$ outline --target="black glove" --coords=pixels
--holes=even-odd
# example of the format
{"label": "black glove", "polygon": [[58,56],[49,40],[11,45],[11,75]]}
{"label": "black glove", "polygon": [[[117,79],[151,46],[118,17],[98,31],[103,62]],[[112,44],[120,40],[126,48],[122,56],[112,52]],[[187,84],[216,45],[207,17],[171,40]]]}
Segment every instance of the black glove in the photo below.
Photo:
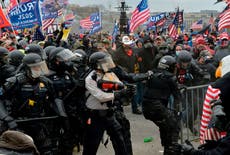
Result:
{"label": "black glove", "polygon": [[148,77],[148,79],[151,79],[154,75],[153,71],[150,70],[146,72],[146,73]]}
{"label": "black glove", "polygon": [[181,147],[181,153],[185,155],[190,155],[190,154],[194,149],[193,145],[191,143],[191,141],[190,143],[187,139],[185,142],[185,144],[182,144]]}
{"label": "black glove", "polygon": [[136,86],[135,85],[127,84],[126,86],[128,87],[125,89],[123,89],[119,91],[115,91],[114,93],[115,99],[119,99],[123,97],[130,97],[134,95],[135,93],[136,95]]}
{"label": "black glove", "polygon": [[224,109],[222,105],[222,101],[220,100],[213,100],[212,102],[211,100],[211,104],[210,102],[212,109],[212,116],[211,121],[213,125],[217,130],[221,132],[225,130],[226,122],[226,112],[225,114]]}
{"label": "black glove", "polygon": [[12,117],[8,116],[3,120],[7,123],[9,129],[16,129],[18,125],[17,124],[16,122]]}
{"label": "black glove", "polygon": [[201,150],[209,150],[218,146],[219,144],[219,142],[214,140],[205,140],[206,143],[199,146],[198,149]]}

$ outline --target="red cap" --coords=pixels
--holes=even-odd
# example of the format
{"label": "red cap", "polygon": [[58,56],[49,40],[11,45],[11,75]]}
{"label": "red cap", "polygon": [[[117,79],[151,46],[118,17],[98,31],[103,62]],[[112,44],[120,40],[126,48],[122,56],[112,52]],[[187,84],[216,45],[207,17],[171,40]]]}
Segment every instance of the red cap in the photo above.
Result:
{"label": "red cap", "polygon": [[196,37],[195,43],[197,44],[201,44],[205,45],[206,43],[205,39],[202,37],[198,37],[197,39]]}
{"label": "red cap", "polygon": [[228,41],[229,37],[229,36],[227,32],[224,32],[220,34],[220,40],[227,39]]}

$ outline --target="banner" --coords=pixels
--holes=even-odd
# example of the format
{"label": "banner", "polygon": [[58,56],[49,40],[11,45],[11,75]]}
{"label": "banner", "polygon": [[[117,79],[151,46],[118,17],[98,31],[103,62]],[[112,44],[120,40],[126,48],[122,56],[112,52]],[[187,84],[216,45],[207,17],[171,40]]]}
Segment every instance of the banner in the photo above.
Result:
{"label": "banner", "polygon": [[152,16],[149,18],[149,22],[154,22],[155,23],[162,19],[166,17],[166,13],[161,13],[154,16]]}
{"label": "banner", "polygon": [[30,1],[22,3],[19,3],[19,5],[11,9],[8,14],[9,17],[12,25],[15,30],[27,28],[31,28],[37,25],[41,26],[42,25],[40,13],[39,4],[39,0],[30,0]]}
{"label": "banner", "polygon": [[0,6],[0,28],[6,27],[10,26],[10,24],[8,20],[3,12],[2,8]]}
{"label": "banner", "polygon": [[163,22],[164,18],[165,20],[166,14],[167,13],[161,13],[154,16],[151,16],[148,21],[147,28],[148,32],[150,30],[155,30],[155,26],[156,27],[158,22],[161,21]]}
{"label": "banner", "polygon": [[53,18],[57,18],[58,16],[58,11],[62,9],[64,6],[62,5],[66,5],[63,2],[63,0],[40,0],[41,9],[42,15],[42,20],[50,19]]}
{"label": "banner", "polygon": [[93,25],[92,29],[91,29],[89,34],[93,34],[101,30],[102,29],[101,20],[101,15],[98,11],[98,13],[95,13],[91,14],[90,19],[92,22],[93,20]]}
{"label": "banner", "polygon": [[71,30],[71,28],[67,28],[69,29],[63,29],[63,35],[61,40],[66,41],[67,41],[69,34]]}

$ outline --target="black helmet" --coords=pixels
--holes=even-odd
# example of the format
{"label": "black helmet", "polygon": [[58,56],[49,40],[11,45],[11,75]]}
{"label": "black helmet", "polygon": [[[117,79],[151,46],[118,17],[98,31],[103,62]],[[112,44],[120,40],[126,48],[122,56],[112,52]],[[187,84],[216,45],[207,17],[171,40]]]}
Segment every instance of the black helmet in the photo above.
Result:
{"label": "black helmet", "polygon": [[41,76],[42,75],[48,74],[48,68],[44,60],[42,60],[41,56],[35,53],[30,53],[25,56],[24,55],[23,62],[24,66],[25,64],[25,68],[30,77],[35,78],[37,78]]}
{"label": "black helmet", "polygon": [[192,55],[188,52],[189,51],[184,50],[180,51],[177,57],[178,64],[179,63],[190,63],[192,60]]}
{"label": "black helmet", "polygon": [[0,47],[0,59],[4,57],[9,54],[9,53],[8,49],[4,48],[5,47]]}
{"label": "black helmet", "polygon": [[25,55],[19,50],[14,50],[8,54],[8,60],[11,65],[18,66],[22,63],[22,60]]}
{"label": "black helmet", "polygon": [[87,62],[87,55],[85,51],[81,49],[78,49],[72,52],[75,54],[76,54],[77,61],[81,63],[86,64]]}
{"label": "black helmet", "polygon": [[72,52],[75,53],[79,54],[83,56],[87,56],[86,52],[85,51],[81,49],[78,49]]}
{"label": "black helmet", "polygon": [[3,64],[7,63],[7,57],[6,57],[9,53],[9,52],[6,48],[2,47],[0,47],[0,65],[5,65]]}
{"label": "black helmet", "polygon": [[49,56],[49,54],[52,50],[56,48],[55,46],[46,46],[48,47],[44,48],[44,50],[47,56]]}
{"label": "black helmet", "polygon": [[101,70],[105,72],[109,71],[110,69],[115,67],[115,65],[111,57],[105,53],[103,52],[96,52],[92,54],[89,58],[89,63],[90,67],[94,68],[92,69],[97,69]]}
{"label": "black helmet", "polygon": [[24,56],[23,60],[23,64],[25,64],[27,66],[35,64],[43,61],[40,55],[39,55],[35,53],[31,53],[27,54],[26,56]]}
{"label": "black helmet", "polygon": [[45,52],[42,48],[42,47],[36,44],[32,44],[28,45],[25,49],[25,54],[34,53],[35,53],[41,56],[42,60],[46,60],[47,57]]}
{"label": "black helmet", "polygon": [[165,55],[167,56],[163,56],[160,60],[158,64],[158,69],[161,69],[166,70],[173,73],[176,65],[176,61],[175,58],[169,55]]}
{"label": "black helmet", "polygon": [[60,47],[56,47],[58,48],[53,48],[49,53],[49,58],[48,56],[49,61],[53,61],[58,53],[59,53],[65,49],[66,48]]}

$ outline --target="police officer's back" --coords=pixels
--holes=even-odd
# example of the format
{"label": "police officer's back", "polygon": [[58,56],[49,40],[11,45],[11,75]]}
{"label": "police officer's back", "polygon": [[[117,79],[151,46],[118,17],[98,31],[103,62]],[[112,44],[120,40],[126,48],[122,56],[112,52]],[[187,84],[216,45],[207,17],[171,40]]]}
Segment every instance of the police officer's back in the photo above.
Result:
{"label": "police officer's back", "polygon": [[142,102],[143,108],[143,113],[146,119],[148,119],[152,121],[159,127],[160,131],[161,143],[163,147],[164,145],[164,155],[172,155],[170,151],[169,152],[169,148],[173,147],[173,144],[178,142],[179,127],[178,126],[176,118],[174,114],[175,110],[177,109],[173,109],[170,113],[167,107],[169,101],[170,95],[173,95],[175,103],[175,108],[178,105],[179,93],[176,81],[176,78],[174,74],[175,70],[176,61],[174,60],[176,59],[171,56],[165,56],[160,59],[158,66],[158,68],[155,72],[152,78],[147,81],[145,90],[144,95],[143,104]]}

